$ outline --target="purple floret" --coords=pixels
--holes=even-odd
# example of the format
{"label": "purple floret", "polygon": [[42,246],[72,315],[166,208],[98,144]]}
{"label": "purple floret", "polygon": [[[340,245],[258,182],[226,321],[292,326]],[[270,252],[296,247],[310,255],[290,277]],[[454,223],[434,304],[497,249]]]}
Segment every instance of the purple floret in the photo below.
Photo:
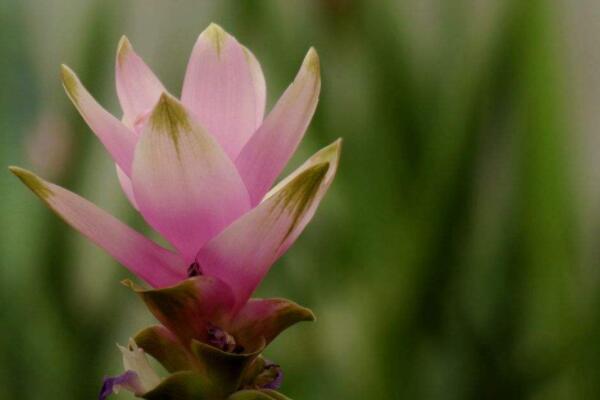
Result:
{"label": "purple floret", "polygon": [[104,400],[106,399],[117,390],[120,388],[124,388],[133,392],[138,391],[140,385],[138,377],[136,373],[132,371],[126,371],[124,374],[112,377],[105,376],[102,387],[99,396],[99,400]]}

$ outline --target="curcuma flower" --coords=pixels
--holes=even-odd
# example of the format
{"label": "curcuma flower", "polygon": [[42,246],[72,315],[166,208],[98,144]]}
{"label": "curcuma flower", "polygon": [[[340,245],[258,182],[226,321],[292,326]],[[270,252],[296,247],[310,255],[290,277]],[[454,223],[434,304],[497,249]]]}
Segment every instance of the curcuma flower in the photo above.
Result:
{"label": "curcuma flower", "polygon": [[339,156],[340,140],[321,150],[271,190],[267,192],[295,150],[307,127],[317,104],[320,85],[318,56],[313,49],[309,51],[296,78],[264,120],[265,84],[259,64],[251,53],[214,23],[201,34],[194,48],[185,77],[181,102],[169,94],[124,38],[120,43],[116,62],[117,92],[125,114],[121,121],[109,114],[93,99],[70,69],[63,67],[62,74],[65,89],[79,111],[115,161],[125,193],[147,222],[171,243],[175,251],[164,249],[78,196],[17,167],[10,169],[61,217],[153,287],[160,288],[175,284],[191,275],[200,274],[218,278],[228,284],[235,296],[236,307],[243,305],[275,260],[287,250],[310,220],[334,177]]}
{"label": "curcuma flower", "polygon": [[[172,250],[160,246],[86,200],[23,169],[11,166],[10,170],[64,220],[154,288],[147,291],[128,282],[162,324],[142,331],[123,353],[126,374],[105,381],[103,397],[122,387],[146,398],[170,398],[164,393],[186,387],[192,398],[224,398],[237,391],[232,399],[279,399],[281,395],[272,391],[283,378],[278,366],[262,359],[259,352],[283,330],[298,321],[314,319],[311,311],[283,299],[249,299],[274,262],[287,251],[307,225],[334,178],[339,160],[341,139],[322,149],[275,186],[271,187],[295,151],[314,113],[320,90],[320,66],[316,51],[310,48],[297,75],[265,119],[266,88],[262,70],[253,54],[217,25],[211,24],[198,38],[189,61],[180,100],[170,94],[123,36],[118,48],[116,64],[117,93],[124,114],[120,121],[100,106],[66,65],[62,68],[63,85],[72,102],[114,160],[120,185],[133,207],[172,245]],[[172,375],[162,381],[144,365],[145,352],[159,360]]]}

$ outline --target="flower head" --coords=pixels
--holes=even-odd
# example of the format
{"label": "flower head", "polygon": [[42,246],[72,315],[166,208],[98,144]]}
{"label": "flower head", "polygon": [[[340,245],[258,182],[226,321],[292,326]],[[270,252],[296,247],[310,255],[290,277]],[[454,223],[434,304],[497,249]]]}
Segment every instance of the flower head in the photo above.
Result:
{"label": "flower head", "polygon": [[[253,54],[217,25],[212,24],[199,36],[190,58],[180,100],[169,93],[124,37],[119,44],[116,65],[117,92],[124,114],[120,121],[100,106],[66,65],[62,68],[63,85],[72,102],[114,160],[120,185],[130,202],[143,218],[172,245],[172,250],[161,247],[86,200],[23,169],[11,166],[11,171],[64,220],[154,288],[145,290],[128,281],[123,282],[139,295],[161,324],[139,332],[126,348],[121,348],[126,373],[105,379],[100,396],[101,400],[122,388],[148,399],[164,399],[177,392],[177,399],[210,398],[284,398],[273,390],[280,386],[284,375],[280,367],[259,357],[262,351],[279,333],[296,322],[315,319],[311,311],[285,299],[249,299],[274,262],[289,249],[309,222],[336,174],[341,144],[340,139],[319,151],[286,178],[270,189],[300,142],[315,111],[320,89],[320,70],[317,52],[310,48],[297,75],[265,119],[266,86],[261,67]],[[146,353],[158,360],[171,375],[161,380],[145,359]]]}
{"label": "flower head", "polygon": [[123,111],[123,120],[115,118],[98,104],[68,67],[62,69],[63,86],[73,103],[115,161],[119,180],[128,199],[150,225],[169,241],[174,250],[161,247],[82,198],[23,169],[12,167],[12,171],[67,222],[109,253],[138,276],[155,288],[171,286],[189,277],[201,274],[223,280],[232,291],[235,311],[239,311],[273,264],[293,243],[312,217],[335,175],[341,142],[337,141],[320,151],[269,192],[271,186],[296,149],[314,113],[320,90],[319,60],[315,49],[310,49],[293,83],[288,87],[270,113],[263,119],[266,95],[265,82],[260,65],[252,53],[217,25],[211,24],[198,38],[189,61],[180,100],[171,95],[137,54],[128,40],[124,37],[119,44],[116,65],[117,92]]}

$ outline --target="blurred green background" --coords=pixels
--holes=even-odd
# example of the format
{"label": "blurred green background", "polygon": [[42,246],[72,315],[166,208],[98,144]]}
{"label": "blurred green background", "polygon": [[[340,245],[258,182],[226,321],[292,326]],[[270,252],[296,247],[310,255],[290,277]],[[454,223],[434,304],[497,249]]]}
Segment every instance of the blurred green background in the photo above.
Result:
{"label": "blurred green background", "polygon": [[[256,53],[266,74],[270,106],[293,78],[308,47],[314,45],[321,55],[323,90],[316,116],[291,168],[317,149],[340,136],[346,140],[339,175],[316,217],[295,246],[277,263],[257,294],[288,297],[315,310],[319,321],[294,327],[275,342],[266,355],[284,366],[287,378],[281,391],[298,399],[600,399],[600,187],[598,178],[600,78],[600,3],[590,0],[352,0],[258,1],[212,0],[1,0],[0,5],[0,166],[20,164],[83,195],[142,231],[147,229],[120,192],[112,163],[63,93],[58,76],[61,62],[71,66],[94,95],[114,113],[119,114],[113,76],[114,56],[120,35],[126,34],[172,92],[179,93],[188,56],[198,34],[212,21],[220,24]],[[0,178],[0,399],[96,399],[103,375],[120,373],[122,365],[114,342],[125,343],[130,335],[153,321],[136,297],[117,282],[129,273],[64,224],[5,170]]]}

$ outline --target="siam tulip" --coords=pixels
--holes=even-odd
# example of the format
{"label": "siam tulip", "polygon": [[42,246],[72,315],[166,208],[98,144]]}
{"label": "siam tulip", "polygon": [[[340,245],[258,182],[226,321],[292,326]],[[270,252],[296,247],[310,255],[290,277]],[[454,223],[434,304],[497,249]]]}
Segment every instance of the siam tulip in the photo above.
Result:
{"label": "siam tulip", "polygon": [[[249,299],[276,260],[293,244],[312,217],[335,176],[340,152],[340,139],[321,150],[272,188],[271,187],[295,151],[314,114],[320,90],[320,67],[316,51],[310,48],[295,79],[265,118],[266,87],[261,68],[253,54],[217,25],[211,24],[198,38],[189,61],[180,99],[171,96],[124,36],[118,47],[116,66],[117,93],[124,115],[119,121],[98,104],[68,67],[62,66],[63,85],[72,102],[114,160],[119,181],[127,198],[144,219],[171,244],[172,249],[163,248],[81,197],[20,168],[11,166],[11,171],[65,221],[102,248],[152,288],[144,289],[129,281],[123,282],[138,294],[161,325],[145,328],[122,349],[125,374],[105,379],[101,399],[122,388],[148,399],[281,399],[286,397],[275,391],[283,378],[279,366],[259,356],[266,345],[285,329],[299,321],[315,319],[311,311],[285,299]],[[171,375],[162,380],[147,363],[146,352],[159,361]]]}

